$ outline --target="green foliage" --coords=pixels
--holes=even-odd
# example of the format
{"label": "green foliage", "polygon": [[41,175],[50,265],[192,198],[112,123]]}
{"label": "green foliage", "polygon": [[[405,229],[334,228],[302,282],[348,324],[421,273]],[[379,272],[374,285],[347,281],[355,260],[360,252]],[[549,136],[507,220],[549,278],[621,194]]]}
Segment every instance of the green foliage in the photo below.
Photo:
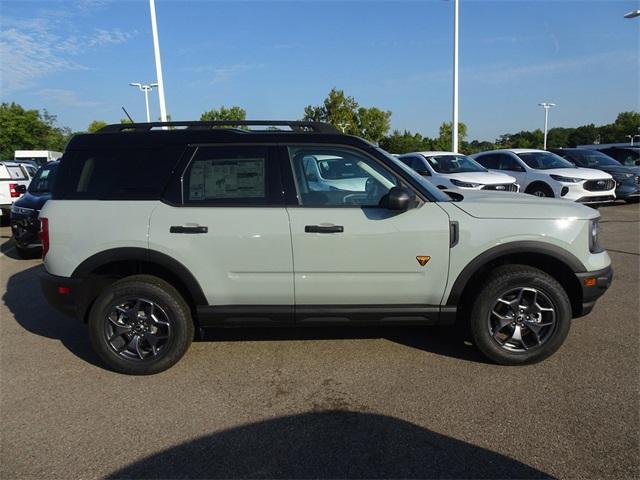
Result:
{"label": "green foliage", "polygon": [[325,122],[335,126],[344,133],[361,137],[373,142],[380,142],[390,129],[390,120],[392,113],[375,107],[368,108],[360,107],[358,103],[353,97],[345,95],[344,91],[333,88],[325,99],[322,105],[316,106],[309,105],[305,107],[303,120]]}
{"label": "green foliage", "polygon": [[201,121],[241,121],[246,119],[246,111],[238,106],[234,106],[227,108],[221,105],[220,109],[212,109],[203,113],[200,118]]}
{"label": "green foliage", "polygon": [[[434,150],[451,151],[452,147],[452,122],[443,122],[439,128],[439,137],[434,141],[433,148]],[[458,125],[458,141],[460,147],[463,143],[467,135],[467,128],[465,124],[460,122]]]}
{"label": "green foliage", "polygon": [[37,110],[26,110],[17,103],[0,103],[0,159],[13,159],[15,150],[48,150],[63,151],[66,144],[71,135],[71,131],[67,128],[56,126],[56,116],[49,114],[45,109],[41,112]]}
{"label": "green foliage", "polygon": [[391,135],[384,137],[380,142],[380,147],[391,153],[398,154],[420,151],[425,151],[432,150],[432,140],[423,136],[418,133],[412,134],[408,129],[401,133],[399,130],[394,130]]}
{"label": "green foliage", "polygon": [[92,133],[94,133],[104,127],[107,126],[107,122],[100,120],[95,120],[91,122],[87,128],[87,132]]}

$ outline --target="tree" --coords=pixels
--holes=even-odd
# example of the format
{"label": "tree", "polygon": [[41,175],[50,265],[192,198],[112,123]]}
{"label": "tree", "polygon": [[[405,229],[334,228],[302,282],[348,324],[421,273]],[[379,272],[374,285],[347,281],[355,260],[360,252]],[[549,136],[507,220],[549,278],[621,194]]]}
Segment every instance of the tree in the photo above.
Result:
{"label": "tree", "polygon": [[94,133],[104,127],[107,126],[107,123],[101,120],[95,120],[91,122],[87,128],[88,133]]}
{"label": "tree", "polygon": [[325,122],[333,125],[344,133],[359,136],[373,142],[380,142],[390,129],[390,120],[392,113],[375,107],[368,108],[360,107],[358,103],[354,98],[345,94],[343,90],[339,90],[334,87],[326,97],[322,105],[316,106],[309,105],[305,107],[303,120]]}
{"label": "tree", "polygon": [[380,142],[380,147],[389,152],[395,154],[400,154],[419,151],[426,151],[432,149],[432,140],[423,136],[418,133],[414,134],[405,129],[402,133],[398,130],[394,130],[391,135],[383,137]]}
{"label": "tree", "polygon": [[13,158],[15,150],[53,150],[62,151],[71,135],[71,131],[65,127],[57,127],[56,122],[56,117],[45,110],[41,112],[37,110],[26,110],[17,103],[0,103],[0,159],[8,159]]}
{"label": "tree", "polygon": [[[451,151],[452,147],[452,122],[443,122],[439,128],[439,136],[434,142],[433,148],[438,150],[447,151]],[[467,126],[461,122],[458,125],[458,139],[459,145],[462,145],[467,135]]]}
{"label": "tree", "polygon": [[218,109],[212,109],[203,113],[200,118],[201,121],[242,121],[246,119],[246,111],[242,108],[238,106],[233,106],[229,108],[222,106]]}

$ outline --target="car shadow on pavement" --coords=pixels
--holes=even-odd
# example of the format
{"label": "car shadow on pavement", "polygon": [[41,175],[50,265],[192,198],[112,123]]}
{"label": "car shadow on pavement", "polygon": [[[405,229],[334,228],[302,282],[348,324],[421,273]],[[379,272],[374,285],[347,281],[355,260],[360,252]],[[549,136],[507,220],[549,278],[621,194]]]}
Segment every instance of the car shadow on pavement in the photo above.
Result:
{"label": "car shadow on pavement", "polygon": [[384,415],[336,410],[329,410],[282,417],[246,425],[215,433],[187,442],[157,453],[111,473],[107,478],[292,478],[512,478],[524,479],[553,478],[548,474],[505,456],[429,430],[408,422]]}
{"label": "car shadow on pavement", "polygon": [[6,290],[2,298],[4,303],[11,312],[17,323],[30,332],[48,338],[59,340],[72,353],[83,360],[97,366],[104,367],[97,356],[93,351],[90,344],[86,326],[82,322],[66,317],[49,306],[41,293],[38,275],[43,269],[43,265],[37,265],[14,274],[8,279]]}
{"label": "car shadow on pavement", "polygon": [[282,328],[264,327],[229,328],[211,329],[206,330],[200,341],[261,341],[332,340],[385,339],[402,345],[440,355],[478,363],[490,363],[469,341],[462,326],[363,326],[346,325],[335,327],[286,327]]}

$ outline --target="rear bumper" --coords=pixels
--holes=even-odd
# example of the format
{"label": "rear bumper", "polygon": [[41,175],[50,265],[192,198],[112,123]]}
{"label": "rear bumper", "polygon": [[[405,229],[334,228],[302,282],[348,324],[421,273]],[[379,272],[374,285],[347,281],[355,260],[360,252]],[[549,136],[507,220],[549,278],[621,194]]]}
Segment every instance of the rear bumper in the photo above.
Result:
{"label": "rear bumper", "polygon": [[55,276],[45,272],[41,272],[39,276],[41,288],[43,294],[49,305],[66,315],[74,318],[83,319],[87,308],[86,301],[86,286],[83,280],[66,277]]}
{"label": "rear bumper", "polygon": [[580,284],[582,292],[582,310],[578,316],[583,316],[590,313],[599,297],[603,295],[610,286],[613,278],[613,270],[611,266],[604,269],[590,272],[576,273],[576,276]]}

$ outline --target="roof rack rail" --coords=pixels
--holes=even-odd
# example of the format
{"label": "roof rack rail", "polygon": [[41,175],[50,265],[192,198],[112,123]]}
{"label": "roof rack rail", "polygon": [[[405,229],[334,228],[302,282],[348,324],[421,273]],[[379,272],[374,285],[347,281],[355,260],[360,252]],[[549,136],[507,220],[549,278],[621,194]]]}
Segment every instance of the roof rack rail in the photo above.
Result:
{"label": "roof rack rail", "polygon": [[332,125],[323,122],[303,121],[273,121],[244,120],[240,121],[176,121],[162,122],[130,123],[114,124],[108,125],[98,130],[98,133],[141,132],[143,132],[164,127],[176,127],[190,129],[207,129],[224,128],[242,132],[263,132],[269,130],[251,130],[232,127],[248,127],[252,126],[275,127],[289,127],[292,133],[314,133],[337,134],[342,133]]}

